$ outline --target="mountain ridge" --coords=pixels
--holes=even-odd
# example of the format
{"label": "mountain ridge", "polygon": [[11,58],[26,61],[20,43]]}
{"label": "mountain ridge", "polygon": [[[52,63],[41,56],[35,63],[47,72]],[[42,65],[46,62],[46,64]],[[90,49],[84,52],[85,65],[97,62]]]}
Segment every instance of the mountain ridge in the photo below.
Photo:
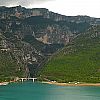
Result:
{"label": "mountain ridge", "polygon": [[[18,77],[35,77],[44,65],[50,56],[52,56],[54,53],[70,43],[71,43],[71,41],[81,34],[84,34],[86,30],[87,30],[91,27],[100,24],[100,19],[97,19],[86,16],[77,16],[75,17],[63,16],[59,14],[51,12],[47,9],[42,8],[27,9],[23,7],[19,6],[15,7],[9,7],[11,8],[5,7],[0,7],[0,50],[1,56],[3,55],[5,56],[0,64],[4,63],[2,67],[0,67],[2,69],[3,66],[4,68],[4,69],[7,73],[6,74],[8,75],[8,79],[12,76],[13,78],[18,76],[18,72],[19,73],[22,72],[22,74]],[[11,60],[13,68],[14,69],[9,70],[12,72],[12,73],[7,72],[6,66],[5,67],[6,61],[5,62],[6,55],[6,53]],[[9,69],[10,69],[10,66],[7,66]],[[2,73],[0,77],[1,79],[2,75]],[[9,60],[8,61],[8,65],[9,65]],[[13,73],[13,70],[14,70],[15,73]],[[3,73],[5,75],[4,70]],[[15,60],[15,64],[14,62]]]}
{"label": "mountain ridge", "polygon": [[[100,18],[91,17],[86,15],[82,15],[72,16],[63,15],[56,13],[53,12],[48,10],[49,9],[43,8],[26,8],[19,5],[20,6],[11,7],[7,7],[3,6],[2,8],[2,6],[0,7],[1,11],[5,11],[6,14],[8,9],[8,13],[9,11],[9,10],[13,9],[12,14],[13,17],[14,15],[18,17],[24,17],[25,18],[33,16],[43,16],[45,18],[50,18],[56,21],[58,21],[65,20],[63,21],[69,20],[71,22],[72,21],[73,22],[75,21],[71,19],[75,19],[78,23],[79,20],[80,22],[83,17],[85,23],[86,20],[91,21],[93,21],[93,25],[95,20],[96,24],[99,23],[100,23]],[[21,15],[22,14],[24,15]]]}

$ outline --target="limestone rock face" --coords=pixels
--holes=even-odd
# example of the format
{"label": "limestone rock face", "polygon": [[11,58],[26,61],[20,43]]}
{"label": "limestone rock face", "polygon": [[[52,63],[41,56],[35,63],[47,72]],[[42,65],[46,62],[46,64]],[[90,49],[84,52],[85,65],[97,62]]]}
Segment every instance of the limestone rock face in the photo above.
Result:
{"label": "limestone rock face", "polygon": [[[7,57],[10,58],[12,65],[12,66],[16,66],[11,69],[11,70],[15,70],[15,72],[11,74],[10,72],[8,75],[10,77],[12,76],[17,77],[18,75],[21,76],[27,76],[32,77],[36,75],[37,75],[37,73],[45,63],[47,60],[48,56],[53,54],[55,52],[61,48],[65,45],[66,45],[74,39],[80,34],[85,32],[86,30],[90,28],[91,25],[96,25],[100,24],[100,19],[98,18],[92,18],[88,16],[66,16],[55,13],[48,10],[49,9],[41,8],[27,9],[23,7],[19,6],[7,8],[9,7],[4,7],[0,7],[0,56],[5,56],[4,59],[5,60],[2,60],[1,66],[5,68],[3,69],[7,69],[4,67],[6,60],[5,62],[6,55],[7,53]],[[93,34],[91,37],[96,37],[98,33],[94,36]],[[11,66],[7,67],[10,68],[10,67]]]}

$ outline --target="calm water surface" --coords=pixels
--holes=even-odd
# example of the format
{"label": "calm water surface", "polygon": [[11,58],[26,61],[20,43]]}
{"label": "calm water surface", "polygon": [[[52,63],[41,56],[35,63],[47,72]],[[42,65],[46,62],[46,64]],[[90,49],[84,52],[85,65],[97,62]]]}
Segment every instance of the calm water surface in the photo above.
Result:
{"label": "calm water surface", "polygon": [[39,83],[25,82],[26,83],[21,84],[23,83],[18,83],[12,84],[5,86],[0,86],[0,100],[100,100],[100,87],[80,87],[76,86],[74,87],[70,86],[66,87],[67,86],[61,86],[51,85]]}

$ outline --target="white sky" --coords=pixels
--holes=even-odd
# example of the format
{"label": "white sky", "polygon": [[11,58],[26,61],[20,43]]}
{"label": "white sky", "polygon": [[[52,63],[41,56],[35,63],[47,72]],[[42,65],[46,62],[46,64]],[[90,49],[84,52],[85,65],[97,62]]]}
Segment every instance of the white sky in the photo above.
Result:
{"label": "white sky", "polygon": [[38,4],[31,4],[27,7],[32,8],[46,8],[50,10],[51,11],[65,15],[69,16],[82,15],[87,15],[92,17],[96,17],[100,18],[100,0],[50,0],[52,1],[48,0],[47,2],[43,2]]}

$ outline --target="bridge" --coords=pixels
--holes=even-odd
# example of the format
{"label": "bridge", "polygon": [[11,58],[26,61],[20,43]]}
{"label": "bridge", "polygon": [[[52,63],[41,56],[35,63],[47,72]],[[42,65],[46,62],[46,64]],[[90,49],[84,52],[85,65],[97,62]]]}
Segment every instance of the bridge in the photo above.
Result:
{"label": "bridge", "polygon": [[20,79],[23,83],[24,80],[32,80],[34,83],[35,79],[38,79],[36,78],[19,78],[19,81]]}

